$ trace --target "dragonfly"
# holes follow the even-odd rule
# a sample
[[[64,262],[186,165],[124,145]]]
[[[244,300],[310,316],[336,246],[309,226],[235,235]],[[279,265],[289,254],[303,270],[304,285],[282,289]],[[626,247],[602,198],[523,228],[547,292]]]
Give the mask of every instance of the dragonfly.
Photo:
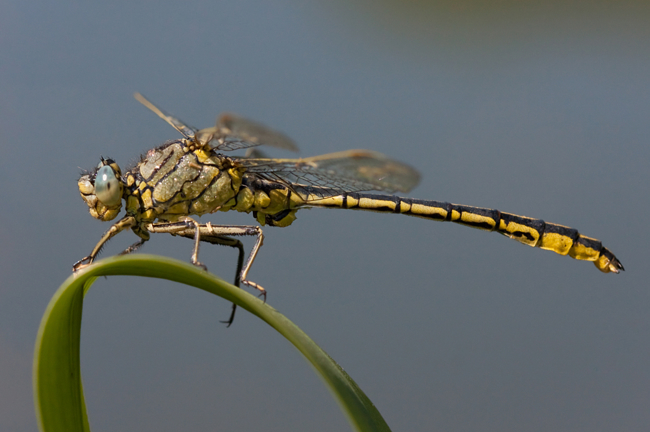
[[[183,138],[169,141],[141,156],[140,160],[124,172],[114,160],[102,157],[96,168],[83,173],[78,181],[78,188],[93,217],[102,221],[114,220],[124,207],[126,213],[106,231],[89,255],[74,264],[73,270],[77,271],[93,262],[107,241],[124,230],[130,230],[140,239],[121,253],[132,253],[149,240],[151,233],[165,233],[194,239],[190,262],[205,269],[198,257],[200,242],[233,247],[239,251],[234,284],[238,287],[243,284],[257,290],[266,300],[266,290],[260,285],[248,279],[248,275],[265,237],[260,226],[287,227],[295,221],[297,210],[304,208],[336,208],[400,214],[438,221],[446,221],[486,231],[493,231],[524,244],[593,263],[603,273],[618,273],[624,269],[622,264],[599,240],[582,235],[575,229],[534,218],[512,214],[493,209],[380,194],[376,192],[407,193],[418,184],[421,175],[413,168],[375,151],[351,150],[298,159],[265,158],[256,149],[260,144],[297,152],[297,145],[284,134],[259,123],[234,114],[224,113],[219,116],[215,126],[199,130],[160,109],[137,92],[134,97],[179,132]],[[198,223],[193,217],[218,212],[234,211],[251,213],[259,225],[219,225]],[[238,237],[255,237],[255,242],[246,260],[243,244]],[[248,149],[249,153],[243,156],[226,156],[220,152]],[[236,306],[234,304],[228,324],[232,323]]]

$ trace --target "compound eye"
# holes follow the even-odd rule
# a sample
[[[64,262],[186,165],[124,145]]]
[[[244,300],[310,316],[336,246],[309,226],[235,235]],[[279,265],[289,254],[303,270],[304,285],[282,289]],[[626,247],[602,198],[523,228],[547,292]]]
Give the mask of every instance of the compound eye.
[[[95,180],[95,194],[99,200],[107,207],[112,207],[121,203],[121,190],[120,183],[113,170],[110,166],[106,165],[98,169]]]

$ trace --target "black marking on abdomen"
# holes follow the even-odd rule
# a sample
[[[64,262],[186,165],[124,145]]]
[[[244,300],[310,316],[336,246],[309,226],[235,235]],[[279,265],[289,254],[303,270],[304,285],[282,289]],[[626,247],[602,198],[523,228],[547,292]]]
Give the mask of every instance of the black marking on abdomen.
[[[395,206],[393,210],[391,211],[394,213],[399,214],[402,212],[400,211],[402,203],[406,203],[405,202],[402,198],[395,196],[394,197],[393,201],[395,204]]]
[[[343,195],[346,197],[346,200],[347,209],[353,209],[358,208],[359,202],[361,197],[360,194],[356,193],[348,193]],[[347,199],[349,197],[353,200],[353,204],[351,205],[349,201]]]
[[[452,209],[460,213],[460,219],[453,222],[472,227],[488,230],[494,230],[498,228],[499,222],[501,217],[501,213],[499,210],[493,209],[452,204]],[[480,222],[468,221],[462,220],[463,213],[481,216],[490,219],[495,223],[492,224],[484,221]]]
[[[539,233],[539,237],[538,241],[540,241],[546,229],[546,224],[544,220],[520,216],[508,213],[501,213],[501,220],[507,225],[511,222],[529,227],[533,229]],[[530,233],[526,232],[518,231],[511,232],[513,233],[508,232],[507,234],[518,238],[524,237],[530,241],[536,240]]]
[[[438,221],[445,221],[450,220],[451,212],[451,204],[447,202],[443,202],[410,198],[400,198],[402,202],[408,205],[410,209],[402,214],[435,220]],[[421,205],[425,207],[432,208],[444,209],[446,213],[446,217],[438,213],[427,214],[425,213],[413,212],[412,209],[413,205]]]
[[[390,196],[375,197],[373,196],[371,197],[374,202],[377,203],[377,201],[388,201],[394,203],[394,209],[389,206],[379,206],[361,207],[363,208],[367,208],[374,211],[381,212],[399,213],[399,206],[400,200],[397,196]],[[366,196],[361,198],[367,198]]]
[[[592,249],[596,251],[601,252],[603,248],[602,243],[602,242],[596,239],[591,238],[583,236],[579,236],[574,242],[575,244],[579,244]]]
[[[621,270],[625,271],[624,267],[611,251],[605,247],[601,247],[600,254],[605,257],[612,263]]]
[[[547,234],[556,233],[569,238],[575,243],[577,239],[578,239],[580,235],[578,230],[568,227],[556,224],[550,223],[546,223],[545,229],[544,233],[549,233]]]

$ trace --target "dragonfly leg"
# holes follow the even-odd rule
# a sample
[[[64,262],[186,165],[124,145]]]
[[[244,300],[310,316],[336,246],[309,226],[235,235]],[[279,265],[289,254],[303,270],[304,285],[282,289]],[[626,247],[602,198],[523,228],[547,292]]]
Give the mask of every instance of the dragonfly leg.
[[[262,296],[266,302],[266,290],[260,285],[247,279],[247,276],[261,246],[262,246],[264,237],[261,228],[257,226],[238,226],[214,225],[207,223],[204,227],[209,234],[204,237],[213,236],[221,237],[228,236],[257,236],[256,241],[244,265],[239,274],[239,280],[246,285],[259,291],[259,296]]]
[[[214,244],[217,244],[234,247],[238,248],[238,256],[236,272],[234,283],[235,286],[240,287],[241,275],[241,271],[243,266],[245,253],[243,245],[241,241],[232,238],[226,237],[221,237],[224,241],[223,243],[219,242]],[[222,323],[226,323],[228,328],[233,322],[237,307],[237,303],[232,303],[231,309],[231,313],[227,321],[219,321]]]
[[[111,226],[111,227],[102,237],[93,250],[90,255],[76,262],[73,266],[73,272],[81,269],[91,264],[99,253],[107,241],[125,229],[132,228],[136,223],[134,216],[126,216]]]
[[[118,254],[120,255],[125,255],[134,252],[140,248],[147,240],[143,239],[141,239],[141,240],[135,243],[128,247],[123,251]]]
[[[147,230],[154,233],[169,233],[173,235],[181,235],[190,238],[194,240],[194,246],[191,258],[191,263],[205,270],[208,268],[205,265],[198,261],[199,248],[201,239],[201,229],[202,225],[191,218],[187,217],[177,222],[173,222],[153,223],[146,226]]]
[[[253,236],[257,237],[256,241],[247,259],[242,265],[238,264],[238,276],[235,280],[235,285],[238,286],[242,283],[258,290],[262,296],[266,299],[266,290],[260,285],[254,282],[247,280],[247,275],[262,244],[264,236],[260,227],[256,226],[239,226],[203,224],[199,224],[193,221],[196,225],[189,228],[187,220],[178,222],[149,224],[146,227],[148,231],[156,233],[168,233],[194,239],[197,244],[200,241],[239,248],[240,252],[239,261],[242,261],[243,247],[238,240],[230,238],[230,236]],[[195,250],[198,255],[198,248],[195,243]]]
[[[192,225],[194,230],[194,243],[195,241],[193,252],[191,256],[191,261],[194,265],[202,268],[207,271],[207,267],[205,265],[198,261],[198,257],[200,244],[201,236],[200,224],[194,220],[188,217],[189,218],[185,218],[184,222],[189,225]]]
[[[236,226],[204,224],[198,224],[198,230],[194,227],[188,227],[187,222],[182,222],[162,223],[150,224],[146,227],[148,231],[159,233],[168,233],[196,240],[196,231],[200,231],[200,241],[206,242],[219,245],[233,247],[238,249],[238,260],[234,285],[239,287],[242,282],[247,285],[260,291],[259,295],[264,297],[264,302],[266,299],[266,290],[258,284],[246,279],[248,273],[257,254],[263,242],[263,234],[261,229],[257,226]],[[229,236],[257,236],[256,242],[247,260],[244,261],[245,252],[242,242]],[[228,320],[223,322],[230,326],[233,321],[237,305],[233,303],[231,314]]]
[[[245,254],[243,243],[239,240],[230,237],[213,235],[209,236],[203,235],[201,240],[213,244],[232,247],[238,249],[238,257],[234,285],[240,288],[241,272],[243,267]],[[220,322],[227,324],[228,328],[233,322],[237,307],[236,303],[232,303],[231,313],[228,319]]]

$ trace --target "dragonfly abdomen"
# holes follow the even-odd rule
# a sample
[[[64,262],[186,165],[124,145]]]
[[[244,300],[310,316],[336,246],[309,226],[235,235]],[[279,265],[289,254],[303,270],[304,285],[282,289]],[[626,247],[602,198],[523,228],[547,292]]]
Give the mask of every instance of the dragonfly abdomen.
[[[597,268],[605,273],[612,272],[617,273],[624,269],[618,260],[599,240],[584,236],[575,229],[533,218],[506,213],[495,209],[467,206],[445,202],[405,198],[389,195],[381,195],[361,193],[348,193],[321,199],[309,203],[310,206],[327,207],[335,207],[349,209],[402,214],[440,221],[447,221],[487,231],[494,231],[527,245],[551,251],[580,260],[593,261]]]

